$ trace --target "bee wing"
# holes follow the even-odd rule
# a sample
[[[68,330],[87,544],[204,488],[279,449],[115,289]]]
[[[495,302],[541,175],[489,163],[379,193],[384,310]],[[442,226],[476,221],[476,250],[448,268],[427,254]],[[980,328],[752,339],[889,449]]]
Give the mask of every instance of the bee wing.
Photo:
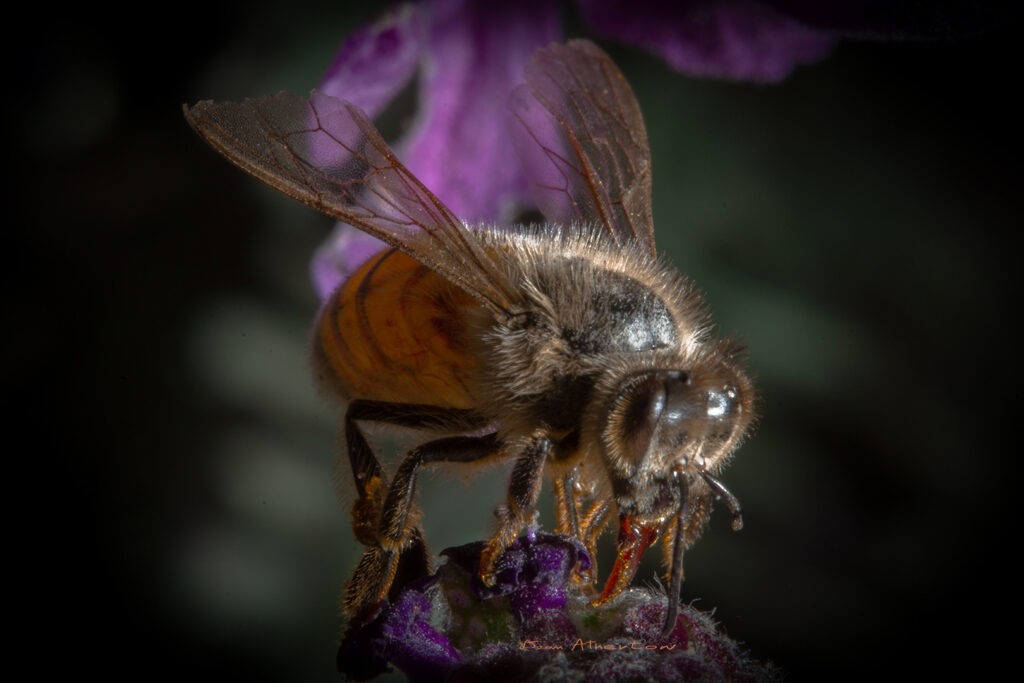
[[[526,84],[518,87],[510,99],[512,136],[520,159],[530,179],[539,208],[549,220],[560,224],[579,223],[598,225],[620,245],[636,241],[655,254],[651,201],[651,174],[650,151],[640,106],[623,74],[599,47],[587,40],[574,40],[565,45],[556,45],[537,51],[526,68]]]
[[[240,103],[204,101],[183,110],[189,123],[216,151],[253,176],[298,201],[384,240],[470,293],[496,315],[506,316],[513,307],[513,291],[507,280],[501,254],[485,249],[478,237],[400,163],[362,109],[313,90],[309,100],[286,92]]]

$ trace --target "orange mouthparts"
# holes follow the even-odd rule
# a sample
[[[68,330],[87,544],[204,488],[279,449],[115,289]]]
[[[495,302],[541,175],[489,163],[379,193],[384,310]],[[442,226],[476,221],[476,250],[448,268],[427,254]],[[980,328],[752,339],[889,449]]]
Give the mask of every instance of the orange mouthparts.
[[[658,539],[661,523],[651,523],[639,525],[634,523],[631,514],[622,515],[618,539],[616,560],[602,593],[591,605],[598,606],[605,604],[619,595],[630,583],[636,574],[644,551]]]

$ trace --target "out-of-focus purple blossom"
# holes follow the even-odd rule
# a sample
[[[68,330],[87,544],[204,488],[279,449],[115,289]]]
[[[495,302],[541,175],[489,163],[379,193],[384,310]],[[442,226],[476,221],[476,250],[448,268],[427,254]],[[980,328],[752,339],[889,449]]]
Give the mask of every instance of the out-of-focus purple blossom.
[[[409,5],[384,16],[376,23],[361,28],[349,35],[324,75],[319,89],[323,92],[344,99],[361,108],[372,118],[379,114],[411,79],[419,66],[423,51],[424,33],[424,17]]]
[[[576,0],[562,3],[545,0],[524,0],[514,3],[491,0],[424,0],[402,5],[349,36],[326,73],[320,89],[377,115],[419,73],[418,110],[408,134],[397,145],[399,157],[454,213],[470,223],[506,221],[528,199],[527,184],[518,167],[507,134],[506,102],[534,49],[562,39],[562,11],[574,5],[585,24],[600,36],[653,51],[682,74],[773,83],[786,77],[797,66],[824,58],[840,39],[847,36],[891,39],[941,37],[970,34],[997,24],[1000,14],[995,3],[952,0],[936,3],[849,0],[824,3],[807,0]],[[383,244],[342,223],[315,253],[311,269],[315,288],[322,300]]]
[[[558,5],[544,0],[528,0],[514,3],[484,2],[477,0],[433,0],[423,6],[429,11],[429,33],[419,94],[419,113],[401,152],[404,163],[461,218],[470,222],[501,219],[509,215],[513,206],[529,196],[526,182],[519,170],[507,131],[507,99],[514,86],[522,81],[523,69],[537,47],[561,39]]]
[[[810,28],[766,4],[752,0],[699,0],[687,2],[667,0],[577,0],[582,16],[598,34],[647,49],[659,55],[680,73],[729,79],[772,82],[783,79],[799,64],[819,60],[828,54],[836,42],[835,34]]]
[[[348,37],[328,70],[319,90],[351,102],[375,116],[419,73],[418,110],[409,132],[397,145],[398,154],[410,170],[456,214],[468,222],[507,221],[528,199],[528,185],[518,166],[508,133],[507,101],[534,50],[562,38],[562,4],[545,0],[523,0],[515,4],[480,0],[425,0],[400,7]],[[601,3],[578,0],[581,13],[600,34],[654,50],[683,73],[761,80],[780,79],[798,63],[820,58],[832,44],[831,36],[806,29],[753,0],[732,0],[720,8],[713,2],[682,3],[682,10],[655,0]],[[340,225],[313,257],[311,269],[316,292],[324,299],[382,244],[348,226]]]
[[[409,83],[419,68],[418,111],[409,131],[396,147],[402,162],[457,215],[470,223],[510,219],[516,208],[528,200],[529,191],[508,136],[506,102],[535,48],[560,39],[560,5],[544,0],[524,0],[518,3],[484,2],[477,0],[431,0],[401,7],[350,37],[340,50],[319,89],[364,108],[372,116]],[[314,256],[311,268],[314,285],[323,300],[354,270],[383,244],[341,223]],[[394,67],[380,67],[376,62],[394,60]]]
[[[703,680],[762,681],[782,678],[777,670],[749,658],[734,641],[722,634],[708,616],[686,605],[681,609],[674,632],[666,639],[661,636],[667,597],[657,590],[630,588],[615,603],[599,608],[589,606],[592,597],[571,582],[574,568],[585,570],[591,561],[580,543],[573,538],[531,531],[517,539],[497,562],[497,582],[491,587],[484,586],[477,571],[484,544],[479,542],[443,551],[445,561],[434,575],[411,583],[369,623],[349,631],[339,648],[339,670],[355,680],[368,680],[395,666],[413,681],[532,680],[544,677],[553,680],[643,680],[658,681]]]
[[[325,301],[336,288],[374,254],[382,249],[383,243],[379,240],[358,229],[343,223],[338,223],[329,238],[315,250],[310,267],[311,276],[314,287],[321,301]]]

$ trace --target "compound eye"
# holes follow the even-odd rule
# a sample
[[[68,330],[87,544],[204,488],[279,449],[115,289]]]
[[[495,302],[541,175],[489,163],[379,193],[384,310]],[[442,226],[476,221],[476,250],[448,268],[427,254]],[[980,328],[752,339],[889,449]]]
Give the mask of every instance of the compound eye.
[[[624,416],[625,420],[625,430],[628,437],[645,442],[649,441],[665,407],[666,395],[664,384],[658,377],[648,376],[637,384],[630,392],[629,406]]]
[[[608,436],[614,449],[622,458],[622,464],[631,469],[640,466],[648,451],[650,444],[666,406],[666,391],[662,378],[652,373],[631,379],[622,387],[615,407],[610,415]]]
[[[678,425],[699,416],[701,408],[700,397],[694,393],[690,377],[687,373],[680,371],[667,372],[664,382],[667,394],[666,399],[665,420],[667,425]]]
[[[739,408],[738,397],[737,391],[732,387],[722,387],[721,390],[708,392],[707,406],[706,410],[708,418],[719,420],[731,417]]]

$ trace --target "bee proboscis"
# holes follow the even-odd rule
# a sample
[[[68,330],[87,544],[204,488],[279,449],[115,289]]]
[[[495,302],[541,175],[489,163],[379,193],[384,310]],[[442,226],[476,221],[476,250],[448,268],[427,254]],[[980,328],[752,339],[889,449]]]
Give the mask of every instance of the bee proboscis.
[[[287,195],[389,243],[334,291],[315,324],[313,354],[318,380],[343,401],[346,449],[357,492],[352,521],[356,538],[367,547],[343,594],[343,609],[354,618],[363,617],[406,580],[429,572],[430,562],[414,499],[419,468],[437,462],[471,463],[503,458],[513,462],[507,497],[481,559],[480,577],[492,584],[496,559],[525,527],[535,522],[543,476],[553,478],[559,532],[576,536],[594,554],[597,539],[616,513],[619,521],[616,561],[596,604],[612,601],[630,584],[646,548],[662,537],[670,582],[665,635],[676,625],[684,552],[705,528],[714,498],[726,500],[736,529],[741,525],[740,504],[717,477],[753,420],[754,391],[737,342],[715,336],[700,294],[684,276],[656,256],[652,218],[650,153],[640,108],[622,73],[594,43],[578,40],[536,51],[510,101],[513,139],[547,223],[535,226],[467,226],[401,164],[363,111],[314,90],[309,99],[285,93],[240,103],[202,102],[184,111],[191,125],[215,149],[244,170]],[[389,480],[361,430],[370,421],[432,432],[434,438],[409,450]],[[593,573],[575,579],[585,585],[594,580]]]

